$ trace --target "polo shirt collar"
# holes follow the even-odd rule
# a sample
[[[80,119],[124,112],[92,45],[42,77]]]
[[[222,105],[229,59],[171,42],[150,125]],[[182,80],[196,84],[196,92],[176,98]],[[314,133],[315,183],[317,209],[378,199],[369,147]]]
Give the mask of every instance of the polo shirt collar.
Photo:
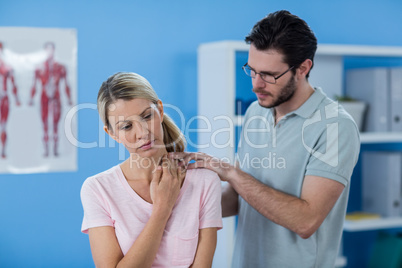
[[[326,96],[324,92],[323,92],[321,88],[318,87],[313,89],[315,89],[315,92],[309,97],[305,103],[301,105],[298,109],[292,112],[292,113],[300,116],[304,118],[310,118],[317,109],[317,108]]]

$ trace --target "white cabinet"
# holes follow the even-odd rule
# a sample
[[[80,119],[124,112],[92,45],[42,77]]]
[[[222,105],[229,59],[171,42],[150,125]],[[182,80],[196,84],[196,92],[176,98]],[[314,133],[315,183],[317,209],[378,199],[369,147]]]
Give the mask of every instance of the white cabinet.
[[[210,43],[200,44],[198,51],[198,117],[198,150],[208,153],[220,158],[225,158],[233,163],[236,149],[236,127],[241,125],[242,117],[235,114],[236,87],[236,73],[239,72],[236,53],[247,53],[249,46],[242,41],[221,41]],[[402,47],[363,46],[319,44],[315,58],[314,68],[311,72],[309,80],[312,85],[321,87],[328,96],[342,95],[344,80],[344,57],[350,56],[371,57],[402,57]],[[224,219],[224,229],[219,234],[217,251],[220,251],[220,259],[217,267],[229,267],[231,258],[235,224],[234,217]],[[344,227],[345,231],[358,231],[402,227],[402,218],[383,219],[355,222],[346,221]],[[402,133],[361,133],[361,144],[395,142],[402,143]],[[337,261],[338,266],[344,266],[346,262],[345,258],[341,257]],[[214,254],[216,259],[218,254]]]

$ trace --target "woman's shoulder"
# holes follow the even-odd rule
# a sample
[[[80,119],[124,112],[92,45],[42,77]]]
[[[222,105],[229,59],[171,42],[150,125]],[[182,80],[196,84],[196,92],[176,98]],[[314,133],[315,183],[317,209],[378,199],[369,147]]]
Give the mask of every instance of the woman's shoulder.
[[[212,184],[220,182],[219,176],[214,172],[210,170],[203,168],[200,168],[196,169],[191,169],[187,170],[186,180],[187,179],[188,179],[194,183],[197,184],[203,183],[204,184]]]
[[[110,168],[109,169],[89,177],[84,181],[83,186],[84,187],[99,185],[109,184],[118,181],[116,180],[121,169],[119,165],[117,165]]]

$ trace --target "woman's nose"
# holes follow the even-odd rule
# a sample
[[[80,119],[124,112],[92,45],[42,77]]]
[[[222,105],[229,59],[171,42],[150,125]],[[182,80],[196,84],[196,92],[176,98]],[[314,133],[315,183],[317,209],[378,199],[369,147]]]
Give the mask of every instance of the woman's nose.
[[[135,130],[136,139],[138,140],[146,138],[148,138],[149,134],[150,133],[149,128],[146,122],[140,121],[136,123],[136,132]]]

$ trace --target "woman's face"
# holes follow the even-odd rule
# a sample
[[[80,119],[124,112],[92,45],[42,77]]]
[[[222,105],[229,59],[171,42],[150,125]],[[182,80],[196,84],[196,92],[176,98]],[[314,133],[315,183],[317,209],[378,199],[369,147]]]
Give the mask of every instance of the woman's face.
[[[163,109],[162,102],[158,100],[158,104],[155,104],[149,100],[145,99],[121,100],[121,99],[110,105],[108,109],[108,118],[112,129],[108,129],[105,127],[106,132],[114,139],[118,142],[123,144],[130,154],[134,153],[142,157],[148,157],[153,156],[161,150],[166,151],[163,139],[163,129],[161,124],[163,120]]]

